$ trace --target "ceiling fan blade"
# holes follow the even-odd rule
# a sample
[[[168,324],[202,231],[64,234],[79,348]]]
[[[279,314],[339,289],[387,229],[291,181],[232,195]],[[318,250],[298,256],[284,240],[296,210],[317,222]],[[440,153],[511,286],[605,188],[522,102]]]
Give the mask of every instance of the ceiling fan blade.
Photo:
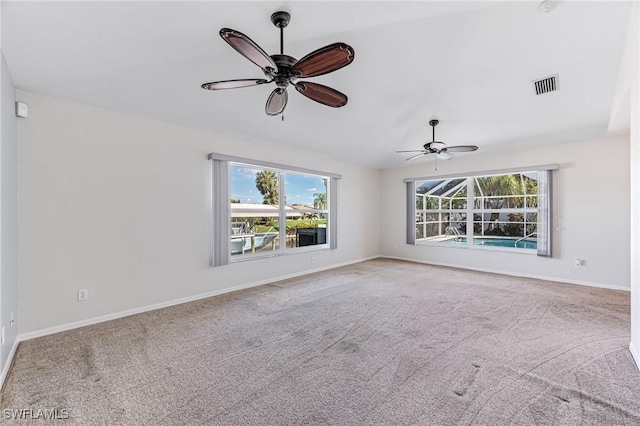
[[[350,64],[354,60],[355,52],[352,47],[344,43],[338,43],[331,44],[316,50],[299,60],[293,67],[293,71],[299,72],[301,77],[313,77],[332,72]]]
[[[429,152],[424,152],[426,153],[422,153],[408,158],[404,161],[410,161],[418,158],[422,156],[430,154]]]
[[[249,87],[263,84],[270,83],[270,81],[262,79],[239,79],[235,80],[231,80],[221,81],[206,83],[201,85],[202,88],[208,90],[217,90],[238,88]]]
[[[305,96],[319,103],[335,108],[341,107],[347,104],[348,100],[346,95],[334,89],[320,84],[308,82],[299,82],[294,85],[298,91]]]
[[[241,32],[227,28],[220,29],[220,36],[237,51],[252,62],[260,67],[264,70],[271,69],[277,71],[278,68],[273,59],[260,47],[248,37]]]
[[[268,99],[265,107],[265,111],[267,115],[274,116],[282,113],[287,105],[288,98],[288,94],[286,89],[280,88],[276,88],[270,95]]]
[[[399,151],[395,151],[395,153],[406,153],[419,152],[426,153],[429,151],[423,150],[397,150]]]
[[[462,145],[458,146],[454,146],[443,148],[443,151],[456,152],[468,152],[475,151],[479,148],[478,147],[474,145]]]

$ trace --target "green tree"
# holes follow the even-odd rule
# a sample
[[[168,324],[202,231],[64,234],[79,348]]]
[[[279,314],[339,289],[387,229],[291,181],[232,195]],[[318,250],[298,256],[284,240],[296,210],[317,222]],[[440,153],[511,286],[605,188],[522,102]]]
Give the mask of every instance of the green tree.
[[[230,199],[231,204],[239,204],[240,202],[240,200],[239,199],[235,199],[231,198],[231,201]]]
[[[524,175],[525,190],[527,195],[529,195],[527,202],[527,207],[538,207],[538,183],[537,179],[530,178]]]
[[[509,223],[504,226],[504,231],[507,236],[520,237],[524,237],[524,215],[521,213],[511,213],[507,215]]]
[[[316,209],[322,210],[326,209],[327,203],[327,194],[325,193],[316,193],[315,192],[314,197],[313,207]]]
[[[511,195],[519,195],[524,193],[521,183],[520,175],[511,174],[507,175],[499,175],[480,177],[476,178],[475,187],[476,196],[483,196],[489,198],[484,198],[485,208],[492,209],[498,209],[522,206],[523,197],[507,197]],[[484,235],[506,235],[502,225],[498,224],[499,216],[498,212],[492,212],[489,221],[484,231]],[[476,204],[476,208],[482,207]]]
[[[263,204],[274,205],[279,204],[279,189],[277,176],[275,172],[268,170],[262,170],[257,173],[255,179],[256,187],[263,196]]]
[[[488,176],[476,178],[476,196],[482,195],[486,197],[493,197],[485,199],[486,207],[494,209],[500,208],[515,207],[513,204],[522,202],[522,198],[513,199],[509,197],[501,198],[500,196],[518,195],[524,193],[520,182],[519,175],[509,175],[500,175]]]

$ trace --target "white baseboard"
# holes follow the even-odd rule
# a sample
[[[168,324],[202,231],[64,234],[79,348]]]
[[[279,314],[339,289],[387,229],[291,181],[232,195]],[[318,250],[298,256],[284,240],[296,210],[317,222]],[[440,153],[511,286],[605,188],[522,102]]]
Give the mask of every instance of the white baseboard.
[[[461,265],[427,261],[393,256],[381,255],[380,258],[387,258],[431,265],[450,267],[475,271],[527,278],[556,282],[602,288],[629,292],[631,288],[606,284],[583,281],[548,276],[544,276],[532,274],[518,273],[509,271],[505,271],[488,268],[482,268],[465,266]]]
[[[19,337],[16,337],[4,365],[0,374],[0,392],[4,385],[5,380],[11,367],[18,345],[20,341]]]
[[[60,325],[27,333],[19,334],[16,341],[23,341],[45,336],[86,326],[150,311],[181,304],[219,295],[288,279],[323,271],[378,258],[378,255],[351,261],[334,264],[294,273],[284,275],[231,287],[169,301],[118,312]]]
[[[640,352],[637,351],[633,344],[633,342],[630,342],[629,347],[632,357],[634,360],[637,368],[640,370]]]

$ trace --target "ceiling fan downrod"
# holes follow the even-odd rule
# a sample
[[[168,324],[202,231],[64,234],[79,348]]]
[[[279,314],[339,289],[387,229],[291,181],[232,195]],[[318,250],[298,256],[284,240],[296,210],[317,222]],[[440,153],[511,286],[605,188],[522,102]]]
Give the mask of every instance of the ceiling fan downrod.
[[[279,11],[271,14],[271,21],[276,27],[280,29],[280,54],[284,56],[284,28],[287,27],[290,21],[290,14],[285,11]]]
[[[432,128],[432,141],[435,141],[435,127],[439,124],[439,120],[435,119],[429,121],[429,124]]]

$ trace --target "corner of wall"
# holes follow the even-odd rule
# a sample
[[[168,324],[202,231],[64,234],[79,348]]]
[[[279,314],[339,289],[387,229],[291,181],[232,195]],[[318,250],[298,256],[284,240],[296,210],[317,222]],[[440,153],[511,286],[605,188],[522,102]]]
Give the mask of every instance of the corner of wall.
[[[638,22],[640,18],[640,7],[636,1],[632,8],[628,41],[631,58],[630,63],[630,73],[633,77],[630,82],[630,165],[630,275],[631,301],[631,335],[630,350],[638,367],[640,368],[640,319],[640,121],[640,112],[638,107],[640,102],[639,65],[640,50]]]
[[[640,370],[640,353],[637,351],[632,342],[631,344],[630,342],[629,349],[631,354],[637,368]]]
[[[17,346],[17,327],[15,322],[18,314],[17,275],[17,119],[15,115],[15,109],[16,91],[6,62],[3,53],[0,48],[0,325],[5,331],[5,340],[0,348],[0,386],[7,373]]]
[[[6,362],[4,363],[0,372],[0,392],[2,391],[4,384],[12,365],[13,360],[19,344],[20,340],[16,338],[11,346]]]

